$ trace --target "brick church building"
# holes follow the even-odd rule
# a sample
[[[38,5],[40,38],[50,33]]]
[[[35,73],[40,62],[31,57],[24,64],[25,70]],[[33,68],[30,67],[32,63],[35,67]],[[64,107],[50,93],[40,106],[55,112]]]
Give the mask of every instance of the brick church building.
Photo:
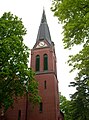
[[[62,112],[60,112],[59,104],[59,100],[58,83],[57,75],[56,62],[56,58],[54,42],[52,42],[49,29],[46,18],[45,12],[43,9],[43,12],[40,25],[39,28],[37,37],[36,42],[31,51],[31,65],[32,69],[36,72],[36,78],[39,84],[38,88],[39,90],[39,95],[40,95],[42,99],[41,98],[41,103],[33,108],[30,102],[25,98],[20,98],[17,100],[15,100],[14,107],[13,109],[11,108],[10,107],[4,116],[4,119],[7,120],[63,120],[63,116]]]

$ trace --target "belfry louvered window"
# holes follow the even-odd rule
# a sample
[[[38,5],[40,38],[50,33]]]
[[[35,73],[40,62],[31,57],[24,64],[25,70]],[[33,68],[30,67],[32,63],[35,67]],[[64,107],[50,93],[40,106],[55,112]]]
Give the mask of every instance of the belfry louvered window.
[[[44,71],[48,70],[48,55],[46,54],[44,54]]]
[[[38,54],[36,57],[36,72],[39,71],[40,71],[40,56]]]

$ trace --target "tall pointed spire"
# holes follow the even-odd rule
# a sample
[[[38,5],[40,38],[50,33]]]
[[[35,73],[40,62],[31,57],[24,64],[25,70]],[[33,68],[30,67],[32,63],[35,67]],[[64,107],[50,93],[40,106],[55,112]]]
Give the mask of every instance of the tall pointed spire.
[[[47,24],[46,18],[45,11],[43,7],[43,13],[42,17],[41,22],[42,23],[46,22]]]
[[[43,8],[43,12],[40,25],[39,28],[37,37],[37,41],[47,40],[50,44],[52,43],[49,29],[46,18],[45,11]]]

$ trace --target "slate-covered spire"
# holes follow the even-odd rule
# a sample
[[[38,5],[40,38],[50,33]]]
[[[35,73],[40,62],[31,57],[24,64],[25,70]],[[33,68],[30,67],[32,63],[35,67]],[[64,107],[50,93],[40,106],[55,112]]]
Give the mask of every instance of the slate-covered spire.
[[[46,18],[45,11],[43,8],[43,12],[40,25],[39,28],[37,37],[37,41],[47,40],[50,44],[52,43],[49,29]]]
[[[46,22],[47,23],[46,17],[44,9],[43,8],[43,13],[42,17],[41,22],[42,23]]]

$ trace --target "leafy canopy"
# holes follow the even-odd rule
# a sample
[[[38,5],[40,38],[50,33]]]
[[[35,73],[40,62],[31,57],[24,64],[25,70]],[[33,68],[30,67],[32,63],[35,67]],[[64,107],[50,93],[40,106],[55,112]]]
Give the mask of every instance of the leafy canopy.
[[[23,24],[21,19],[20,19],[16,16],[15,16],[9,12],[8,13],[4,13],[2,17],[0,19],[0,108],[4,108],[5,110],[9,109],[7,108],[12,105],[14,101],[14,98],[17,97],[25,95],[29,92],[30,94],[29,96],[31,101],[34,103],[38,101],[39,101],[38,90],[38,84],[35,79],[34,77],[35,73],[30,69],[32,68],[28,68],[28,64],[29,50],[27,46],[23,43],[23,37],[26,33],[26,30]]]
[[[58,19],[63,25],[63,32],[64,36],[63,40],[64,46],[65,49],[69,49],[73,48],[73,46],[82,44],[82,49],[75,55],[71,55],[69,58],[68,62],[69,66],[72,66],[72,68],[71,72],[77,69],[78,71],[77,75],[75,78],[75,82],[71,82],[71,84],[70,86],[76,87],[76,91],[72,96],[72,107],[73,109],[72,114],[73,120],[77,119],[78,120],[88,120],[89,118],[89,114],[88,116],[89,110],[89,0],[53,0],[52,8],[51,8],[54,13],[54,15],[58,17]],[[82,105],[82,110],[81,108]]]
[[[62,95],[60,95],[60,109],[64,114],[64,116],[65,120],[72,120],[71,111],[71,101],[66,99],[66,97]]]
[[[63,30],[64,36],[63,40],[65,48],[70,48],[74,45],[76,44],[77,45],[83,43],[85,44],[89,42],[89,0],[53,0],[52,11],[54,11],[54,15],[57,16],[60,22],[63,23],[63,27],[64,31]]]
[[[89,118],[89,91],[87,90],[88,88],[87,83],[87,79],[81,79],[83,80],[78,79],[77,78],[75,82],[71,82],[71,85],[70,86],[76,87],[76,92],[70,97],[72,98],[71,103],[72,110],[71,115],[72,113],[72,119],[75,120],[75,119],[79,120],[83,119],[81,120],[88,120]]]

